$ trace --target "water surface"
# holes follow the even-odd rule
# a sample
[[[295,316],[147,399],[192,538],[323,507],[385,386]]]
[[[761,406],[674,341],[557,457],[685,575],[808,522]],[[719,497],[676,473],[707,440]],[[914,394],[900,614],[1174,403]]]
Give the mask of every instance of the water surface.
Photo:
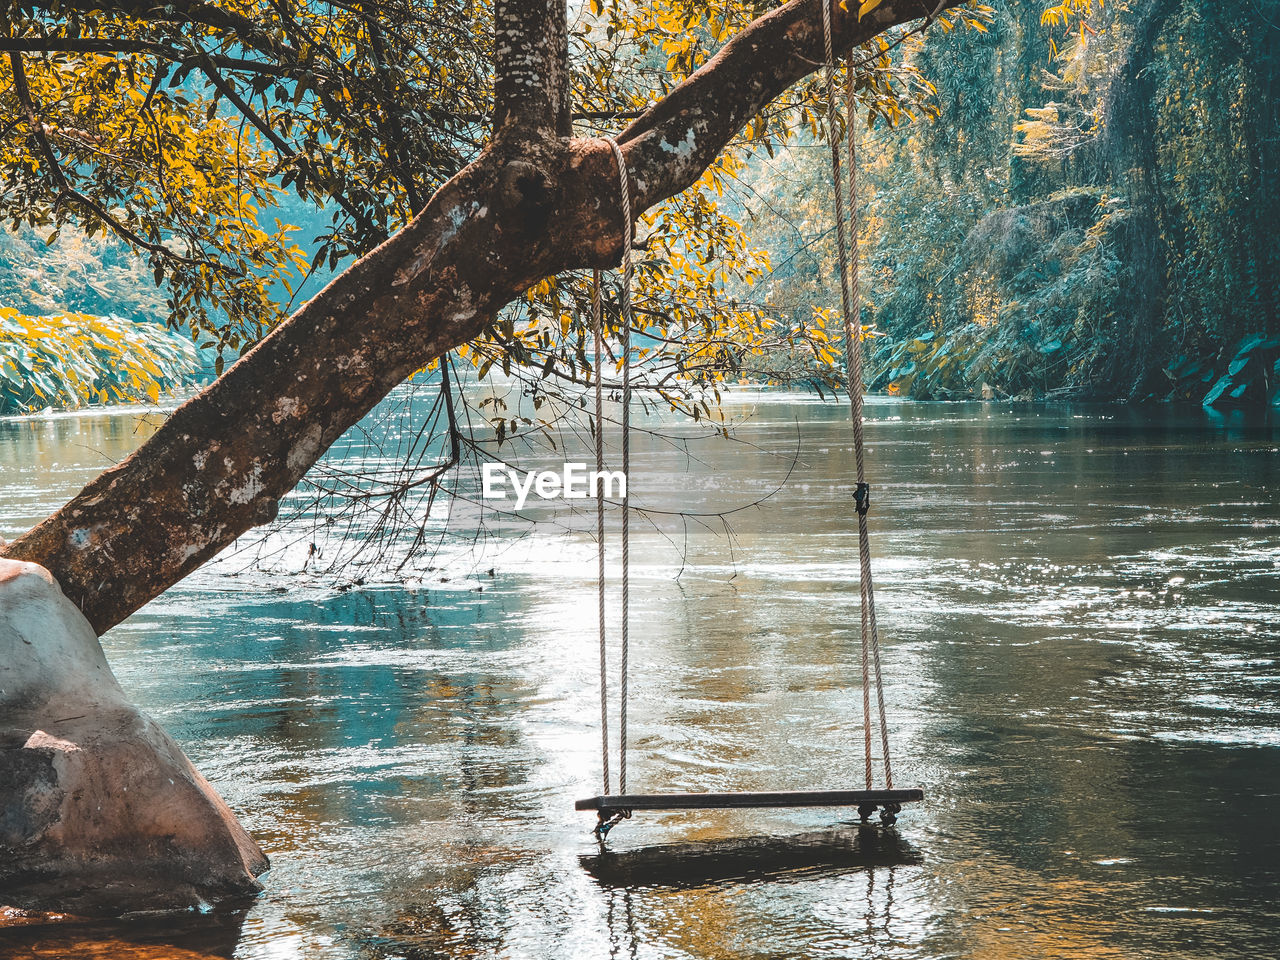
[[[191,577],[102,639],[123,687],[173,733],[273,859],[264,894],[244,912],[110,924],[0,927],[0,956],[312,958],[575,957],[698,958],[1266,957],[1280,953],[1280,612],[1280,435],[1271,420],[1190,409],[872,402],[867,409],[877,587],[895,780],[928,793],[894,828],[861,828],[826,810],[645,814],[618,826],[601,852],[572,800],[600,792],[598,668],[591,513],[536,504],[523,520],[437,500],[427,528],[438,550],[390,577],[349,560],[332,572],[318,562],[340,554],[323,504],[293,503],[308,519]],[[632,474],[635,520],[629,776],[633,790],[858,788],[862,777],[856,545],[847,408],[789,394],[735,398],[736,441],[660,418],[649,424],[696,440],[637,437]],[[148,420],[126,410],[104,415],[0,421],[0,535],[13,536],[150,433]],[[335,451],[331,466],[389,457],[357,436]]]

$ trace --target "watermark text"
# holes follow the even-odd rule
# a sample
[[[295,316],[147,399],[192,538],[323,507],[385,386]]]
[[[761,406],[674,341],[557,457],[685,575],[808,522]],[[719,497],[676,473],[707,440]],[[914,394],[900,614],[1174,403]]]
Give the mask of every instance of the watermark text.
[[[586,464],[579,462],[562,464],[561,470],[536,470],[523,473],[504,464],[489,462],[482,466],[482,495],[485,500],[506,500],[514,498],[516,510],[523,508],[531,493],[542,499],[583,499],[597,496],[618,497],[626,495],[627,478],[622,471],[589,470]]]

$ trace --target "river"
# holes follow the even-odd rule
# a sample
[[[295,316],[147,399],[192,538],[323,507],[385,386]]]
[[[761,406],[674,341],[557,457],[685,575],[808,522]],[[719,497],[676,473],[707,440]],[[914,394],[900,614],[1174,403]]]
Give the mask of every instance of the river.
[[[593,515],[581,503],[539,502],[515,519],[473,503],[437,499],[425,531],[430,553],[399,571],[345,556],[324,505],[292,504],[304,517],[202,570],[104,636],[103,645],[125,690],[174,735],[272,858],[264,893],[244,911],[116,922],[0,926],[0,957],[445,958],[1248,958],[1280,955],[1280,424],[1271,417],[1166,407],[909,403],[872,398],[867,407],[873,548],[894,781],[926,791],[892,829],[849,823],[849,811],[814,810],[636,814],[599,850],[573,800],[601,792]],[[632,791],[857,788],[863,781],[856,533],[847,406],[794,394],[733,394],[733,439],[654,413],[634,443],[629,775]],[[124,411],[0,420],[0,535],[12,537],[146,437],[157,418]],[[335,470],[390,458],[354,436],[328,458]],[[616,515],[610,526],[610,615],[617,615]],[[556,465],[564,450],[524,458]]]

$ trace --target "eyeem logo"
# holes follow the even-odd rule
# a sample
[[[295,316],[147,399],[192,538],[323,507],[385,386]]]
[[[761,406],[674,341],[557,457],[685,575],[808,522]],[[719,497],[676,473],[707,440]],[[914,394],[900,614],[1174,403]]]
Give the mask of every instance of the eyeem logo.
[[[483,465],[483,498],[487,500],[507,500],[509,491],[514,494],[516,510],[523,508],[530,493],[535,493],[540,499],[582,499],[599,495],[607,497],[626,495],[627,476],[621,471],[589,471],[584,463],[563,463],[561,471],[533,471],[523,474],[503,464],[490,462]]]

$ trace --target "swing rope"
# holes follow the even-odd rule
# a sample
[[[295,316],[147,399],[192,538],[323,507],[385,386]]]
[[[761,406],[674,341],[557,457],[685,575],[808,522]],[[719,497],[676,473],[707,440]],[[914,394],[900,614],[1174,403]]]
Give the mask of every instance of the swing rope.
[[[604,795],[611,794],[610,762],[609,758],[606,607],[605,545],[605,507],[603,485],[597,487],[596,506],[598,549],[597,579],[598,585],[598,613],[600,672],[601,725]],[[603,310],[601,290],[601,274],[598,269],[593,272],[592,301],[594,344],[595,400],[595,464],[598,477],[603,471],[603,419],[602,332]]]
[[[874,599],[867,514],[870,506],[870,493],[865,472],[863,421],[863,361],[860,307],[854,80],[851,49],[846,68],[845,98],[846,138],[844,149],[847,159],[850,214],[846,222],[842,168],[845,164],[835,123],[837,114],[836,65],[832,36],[832,5],[837,0],[826,0],[822,3],[825,59],[824,71],[827,99],[827,126],[832,166],[847,374],[854,438],[856,477],[855,501],[858,514],[861,628],[861,657],[866,788],[871,789],[873,781],[872,730],[870,695],[872,664],[874,672],[886,788],[893,786]]]
[[[613,138],[606,138],[619,170],[622,223],[622,279],[620,291],[620,347],[622,351],[621,466],[624,480],[621,502],[621,585],[619,755],[619,792],[625,794],[627,789],[629,636],[629,569],[630,565],[629,516],[631,366],[630,338],[632,322],[631,291],[634,271],[632,253],[634,227],[628,175],[622,150]],[[600,536],[601,678],[602,720],[607,716],[607,701],[604,622],[603,525],[603,485],[598,491],[598,532]],[[596,367],[597,469],[602,471],[602,419],[600,353],[600,315],[603,309],[597,308]],[[605,757],[605,794],[609,793],[607,733],[604,740]],[[597,270],[594,300],[599,305],[599,274]]]
[[[861,626],[861,661],[866,789],[873,786],[873,724],[870,695],[873,674],[886,788],[894,790],[873,586],[867,516],[870,505],[869,485],[866,479],[863,416],[863,359],[860,305],[854,78],[851,49],[846,67],[845,99],[846,137],[843,147],[834,122],[837,116],[836,61],[833,48],[831,0],[823,0],[823,15],[828,131],[832,165],[847,376],[853,426],[856,478],[855,501],[858,519]],[[614,138],[604,138],[612,151],[619,173],[622,237],[619,336],[622,353],[621,452],[623,477],[630,477],[631,336],[632,316],[631,292],[634,270],[632,251],[634,227],[629,180],[622,151]],[[626,794],[628,741],[630,549],[629,538],[629,484],[624,484],[621,521],[619,769],[619,794]],[[608,679],[606,629],[604,492],[601,486],[597,491],[598,581],[601,716],[604,796],[611,794],[608,723]],[[592,292],[595,378],[595,450],[597,471],[603,471],[603,310],[600,270],[594,271]],[[613,822],[631,811],[615,811],[607,823],[600,807],[602,819],[596,835],[602,839]],[[850,213],[846,218],[843,170],[847,166]],[[892,815],[898,808],[893,804],[885,809]]]

